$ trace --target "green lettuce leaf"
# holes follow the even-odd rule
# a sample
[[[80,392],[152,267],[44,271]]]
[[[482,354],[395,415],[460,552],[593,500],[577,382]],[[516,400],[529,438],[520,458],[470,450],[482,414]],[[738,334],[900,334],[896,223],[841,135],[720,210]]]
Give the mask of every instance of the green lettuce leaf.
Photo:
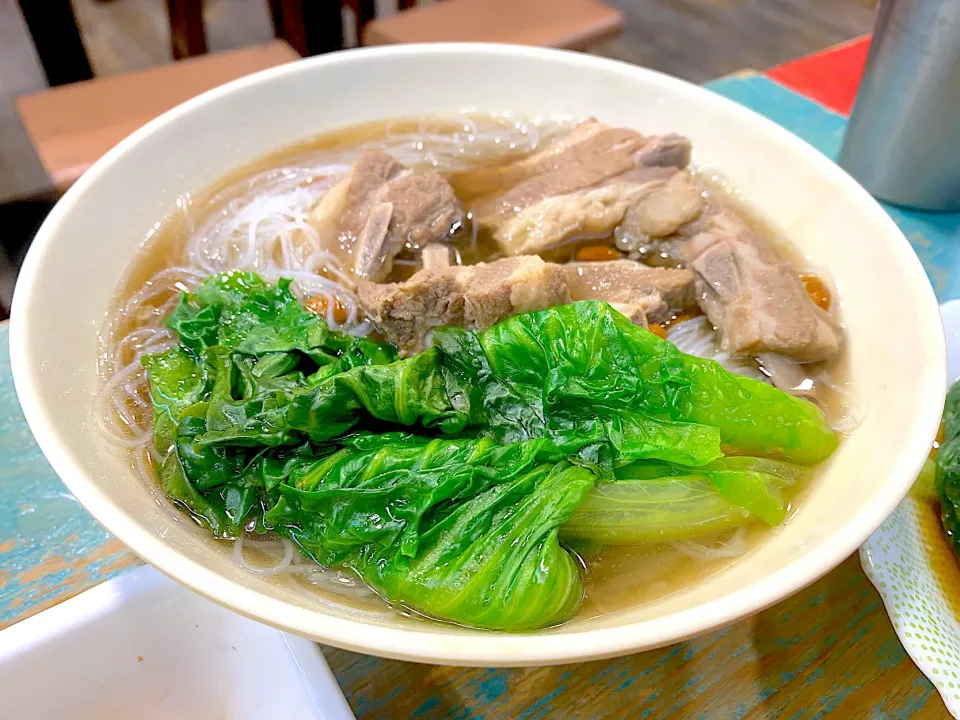
[[[786,515],[785,490],[801,478],[802,468],[757,457],[723,457],[722,443],[742,454],[781,456],[800,463],[813,463],[831,453],[837,441],[815,407],[765,385],[729,374],[715,363],[683,355],[674,346],[630,324],[605,304],[586,302],[518,316],[478,334],[457,328],[436,329],[433,349],[400,361],[393,347],[331,331],[323,320],[303,309],[284,280],[273,286],[250,272],[216,274],[183,298],[167,322],[180,338],[180,346],[143,359],[150,383],[160,482],[169,497],[220,538],[233,538],[250,528],[291,537],[303,552],[325,566],[350,568],[388,600],[429,616],[476,627],[517,630],[553,625],[575,614],[584,593],[577,560],[559,541],[651,542],[703,535],[755,520],[775,525]]]
[[[141,363],[148,375],[154,415],[154,448],[160,456],[164,457],[175,447],[177,427],[181,413],[186,408],[200,401],[212,386],[212,379],[207,367],[181,346],[175,346],[166,352],[142,357]]]
[[[554,410],[548,414],[543,432],[570,458],[607,476],[606,468],[641,459],[655,459],[692,465],[701,465],[721,457],[719,430],[711,426],[662,420],[628,410],[615,411],[600,407],[576,411],[565,409]],[[501,433],[489,433],[503,441],[508,441]]]
[[[939,447],[936,460],[936,473],[935,482],[940,500],[941,521],[945,531],[955,551],[960,555],[960,381],[949,389],[946,397],[943,417],[944,431],[944,441]]]
[[[559,462],[555,467],[541,466],[508,483],[497,485],[467,501],[454,505],[421,536],[421,552],[412,560],[392,552],[365,554],[353,565],[363,578],[391,602],[403,604],[425,615],[475,627],[514,631],[528,630],[560,624],[576,614],[583,600],[583,588],[578,560],[559,545],[558,530],[593,486],[594,478],[588,470]]]
[[[140,360],[148,375],[154,414],[154,443],[159,459],[161,483],[170,497],[220,537],[234,537],[251,517],[258,521],[277,484],[277,462],[308,453],[314,460],[328,451],[310,445],[308,435],[287,423],[287,411],[291,394],[305,391],[335,375],[361,366],[394,362],[397,355],[393,347],[331,331],[322,319],[306,311],[289,290],[289,280],[272,286],[253,273],[233,272],[211,276],[191,294],[184,294],[178,307],[168,319],[168,325],[177,332],[181,345]],[[276,448],[276,458],[263,455],[266,448]],[[176,462],[168,459],[175,448]]]
[[[636,462],[615,470],[617,480],[641,480],[683,475],[700,477],[708,481],[719,495],[770,525],[776,525],[784,520],[787,510],[787,503],[784,497],[784,490],[797,486],[809,472],[806,468],[785,462],[764,458],[735,456],[722,458],[700,467],[693,467],[670,463],[654,462]]]
[[[603,545],[648,544],[708,536],[744,525],[749,521],[749,513],[723,498],[704,477],[679,475],[653,479],[598,483],[568,520],[561,527],[561,537],[568,542]]]
[[[684,355],[672,345],[635,326],[603,303],[584,302],[517,316],[478,334],[452,327],[436,329],[435,348],[408,359],[382,364],[389,354],[366,353],[367,362],[327,372],[326,367],[307,375],[288,354],[301,351],[323,334],[311,328],[325,326],[321,319],[277,301],[273,294],[290,294],[284,286],[262,286],[243,274],[208,282],[181,306],[184,317],[195,318],[213,308],[221,329],[215,340],[224,347],[253,348],[265,355],[233,359],[240,386],[234,396],[215,399],[209,430],[196,441],[205,445],[285,445],[332,440],[355,427],[377,422],[420,427],[450,435],[469,430],[505,442],[550,437],[572,459],[607,475],[612,465],[645,457],[699,466],[721,457],[721,442],[743,453],[781,456],[810,464],[828,456],[837,444],[835,436],[815,406],[761,383],[731,374],[715,362]],[[277,327],[294,322],[296,342],[279,343],[280,331],[260,332],[254,344],[249,338],[265,321],[265,306],[273,310]],[[195,336],[212,342],[214,333],[191,326]],[[248,339],[237,340],[237,327],[247,329]],[[240,302],[251,293],[257,294],[257,303]],[[279,347],[293,347],[285,358]]]
[[[456,440],[394,437],[389,442],[361,435],[349,441],[350,446],[296,473],[290,484],[280,485],[281,499],[264,517],[266,526],[291,538],[322,565],[350,567],[388,600],[429,616],[475,627],[518,630],[551,625],[569,618],[579,608],[583,591],[576,560],[560,547],[556,531],[594,484],[591,472],[557,461],[561,455],[548,439],[502,445],[490,439]]]
[[[294,539],[323,565],[342,563],[349,553],[370,544],[385,547],[397,544],[403,555],[416,555],[423,517],[439,504],[473,497],[494,484],[503,483],[539,465],[556,463],[562,457],[556,448],[547,440],[501,445],[489,439],[431,439],[412,437],[365,445],[363,434],[337,452],[310,465],[298,468],[280,488],[281,499],[264,520],[272,528],[296,528]]]
[[[337,372],[362,364],[384,364],[397,359],[395,348],[364,338],[354,338],[342,333],[331,331],[323,319],[305,309],[289,290],[291,280],[282,279],[276,284],[270,284],[252,272],[231,271],[212,275],[191,294],[185,294],[181,302],[168,319],[168,326],[177,332],[182,344],[197,354],[207,347],[222,345],[244,355],[262,356],[271,353],[301,353],[309,357],[318,368],[336,364]]]
[[[209,528],[215,537],[223,539],[233,538],[224,506],[198,490],[188,477],[181,463],[178,453],[172,452],[163,457],[158,474],[161,488],[174,504],[183,508],[199,523]]]
[[[429,350],[416,356],[385,365],[373,365],[354,368],[328,378],[314,386],[292,394],[287,398],[286,421],[289,427],[301,431],[315,441],[324,441],[341,435],[365,418],[408,426],[418,424],[427,429],[435,428],[449,434],[460,432],[467,424],[467,417],[453,408],[446,395],[442,376],[435,351]]]
[[[175,451],[181,443],[180,432],[185,425],[182,417],[195,408],[205,406],[201,399],[209,394],[215,380],[216,369],[206,362],[198,360],[180,345],[164,352],[143,357],[140,361],[148,374],[154,417],[154,450],[158,461],[160,485],[171,501],[187,510],[197,521],[208,526],[217,537],[229,537],[229,522],[223,505],[205,497],[182,464],[181,453]]]
[[[783,491],[799,483],[807,471],[802,467],[762,458],[730,457],[699,467],[647,461],[635,462],[616,469],[616,482],[599,483],[561,528],[561,537],[566,541],[596,544],[622,544],[653,543],[710,536],[758,520],[769,525],[779,524],[784,519],[787,508]]]
[[[549,435],[551,408],[570,406],[577,412],[633,410],[662,420],[711,426],[719,431],[721,441],[741,452],[759,455],[776,455],[808,465],[826,459],[836,447],[838,440],[817,407],[766,384],[728,372],[719,363],[683,354],[670,343],[634,325],[603,302],[585,301],[515,316],[477,334],[458,328],[440,328],[434,332],[434,344],[440,351],[447,378],[448,393],[456,408],[469,414],[474,424],[485,424],[508,441]]]

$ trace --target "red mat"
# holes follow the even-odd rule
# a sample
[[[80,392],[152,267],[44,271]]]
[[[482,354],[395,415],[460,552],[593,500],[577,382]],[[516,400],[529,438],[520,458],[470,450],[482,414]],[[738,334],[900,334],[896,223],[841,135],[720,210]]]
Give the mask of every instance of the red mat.
[[[767,77],[843,115],[850,115],[870,47],[870,36],[864,36],[850,41],[769,69],[764,73]]]

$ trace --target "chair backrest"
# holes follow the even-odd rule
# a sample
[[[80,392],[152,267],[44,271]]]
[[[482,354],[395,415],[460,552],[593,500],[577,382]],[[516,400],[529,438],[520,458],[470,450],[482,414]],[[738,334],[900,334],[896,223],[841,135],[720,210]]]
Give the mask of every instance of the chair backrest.
[[[624,21],[620,12],[596,0],[446,0],[374,20],[366,25],[363,42],[368,45],[450,41],[455,42],[499,42],[583,50],[620,32]]]
[[[267,4],[275,37],[284,40],[302,56],[313,55],[343,49],[344,43],[341,3],[335,0],[264,0]],[[205,28],[203,18],[203,0],[166,0],[170,25],[171,48],[174,60],[206,53],[207,47]],[[358,38],[362,36],[363,29],[376,15],[376,0],[342,0],[342,5],[350,8],[355,15]],[[398,0],[398,7],[402,9],[413,6],[417,0]]]
[[[59,189],[66,189],[96,160],[123,138],[161,113],[207,90],[243,76],[299,58],[298,54],[282,40],[269,44],[203,56],[137,72],[98,79],[51,89],[17,98],[16,105],[24,126],[46,171]]]

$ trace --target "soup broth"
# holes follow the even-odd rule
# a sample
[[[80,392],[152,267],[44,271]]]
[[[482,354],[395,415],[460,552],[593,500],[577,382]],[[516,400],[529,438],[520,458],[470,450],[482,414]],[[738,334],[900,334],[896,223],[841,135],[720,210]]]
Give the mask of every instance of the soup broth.
[[[350,271],[343,256],[325,250],[311,212],[346,178],[366,150],[384,150],[413,172],[436,171],[449,182],[465,212],[447,238],[453,265],[472,266],[507,257],[493,227],[480,223],[471,211],[479,196],[457,180],[469,169],[505,167],[548,147],[574,128],[573,122],[485,116],[448,119],[424,118],[372,123],[330,132],[291,146],[233,172],[211,188],[184,195],[171,213],[151,230],[117,291],[116,304],[103,330],[99,368],[103,381],[100,412],[105,438],[129,454],[136,471],[156,484],[157,449],[153,445],[150,393],[140,358],[172,347],[178,339],[164,322],[181,298],[213,273],[234,269],[254,271],[270,282],[292,277],[294,294],[302,301],[310,301],[333,329],[382,340],[377,324],[366,315],[357,294],[361,282]],[[585,599],[579,617],[593,617],[652,602],[696,584],[736,562],[772,532],[762,521],[694,539],[600,547],[589,543],[565,542],[582,565]],[[768,382],[775,373],[791,373],[783,388],[817,403],[838,432],[848,430],[857,419],[849,416],[844,390],[842,353],[829,360],[802,364],[769,356],[735,358],[721,349],[713,327],[699,309],[660,321],[658,330],[685,352],[714,358],[734,371]],[[250,572],[271,577],[275,582],[299,582],[317,591],[318,601],[347,605],[362,617],[376,618],[386,612],[413,613],[398,602],[390,608],[350,570],[323,568],[301,554],[290,540],[268,537],[252,531],[224,548]],[[806,264],[779,232],[767,223],[715,174],[694,170],[689,174],[704,200],[712,206],[733,209],[755,233],[769,240],[802,272]],[[623,250],[613,233],[574,236],[538,255],[548,262],[562,264],[590,257],[650,261],[644,250]],[[392,270],[379,282],[402,283],[419,272],[421,245],[408,240],[392,259]],[[788,516],[803,490],[783,488]],[[822,278],[835,317],[839,302],[828,278]],[[685,263],[665,254],[651,265],[671,267]],[[786,369],[767,367],[780,362]]]

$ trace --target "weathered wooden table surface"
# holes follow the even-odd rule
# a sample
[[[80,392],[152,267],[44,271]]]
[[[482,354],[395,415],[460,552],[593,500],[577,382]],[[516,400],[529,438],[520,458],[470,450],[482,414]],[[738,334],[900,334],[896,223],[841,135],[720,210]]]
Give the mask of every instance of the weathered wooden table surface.
[[[878,596],[853,557],[815,584],[773,608],[714,633],[658,651],[573,666],[508,670],[437,667],[379,659],[328,647],[326,656],[358,718],[444,718],[464,720],[534,720],[538,718],[778,718],[942,718],[948,716],[935,690],[910,661],[897,640]],[[0,324],[0,629],[125,571],[139,561],[93,521],[52,472],[30,436],[15,396],[9,366],[7,327]],[[713,83],[713,89],[773,118],[834,157],[846,122],[843,117],[758,74],[746,73]],[[923,261],[941,300],[960,297],[960,273],[950,271],[960,260],[960,215],[923,215],[890,209]],[[830,87],[815,98],[841,111],[856,85],[833,72]],[[772,76],[797,87],[821,70],[790,70]]]

